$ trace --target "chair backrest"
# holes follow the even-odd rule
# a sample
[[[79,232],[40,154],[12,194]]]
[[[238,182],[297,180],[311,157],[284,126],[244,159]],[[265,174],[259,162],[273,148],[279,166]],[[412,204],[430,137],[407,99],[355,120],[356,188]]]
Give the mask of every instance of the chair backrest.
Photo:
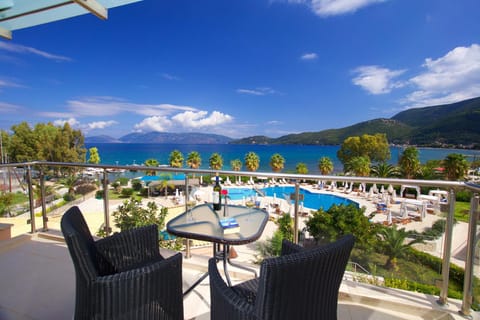
[[[95,279],[98,275],[97,251],[95,246],[95,242],[91,234],[83,216],[80,210],[77,206],[73,206],[65,212],[61,220],[61,228],[66,242],[75,268],[77,279],[81,281],[87,281]]]
[[[338,292],[354,242],[354,236],[347,235],[335,242],[310,249],[305,249],[300,252],[263,260],[261,267],[258,290],[255,305],[255,312],[260,319],[300,319],[304,320],[313,319],[337,319]]]

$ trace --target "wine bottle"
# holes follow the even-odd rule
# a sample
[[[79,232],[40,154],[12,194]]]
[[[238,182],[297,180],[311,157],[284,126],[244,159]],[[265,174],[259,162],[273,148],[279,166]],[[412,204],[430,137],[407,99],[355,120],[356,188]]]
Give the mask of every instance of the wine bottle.
[[[221,208],[221,189],[222,189],[219,182],[219,176],[217,175],[216,177],[215,184],[213,188],[213,209],[219,211]]]

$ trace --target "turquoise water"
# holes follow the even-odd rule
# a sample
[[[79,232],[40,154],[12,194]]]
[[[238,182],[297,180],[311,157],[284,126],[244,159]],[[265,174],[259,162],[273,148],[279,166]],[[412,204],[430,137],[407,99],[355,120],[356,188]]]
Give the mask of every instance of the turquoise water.
[[[333,205],[356,203],[348,199],[334,195],[313,193],[307,190],[300,188],[300,194],[304,195],[303,207],[304,207],[316,210],[320,208],[327,210]],[[279,199],[289,199],[290,194],[295,192],[295,188],[290,186],[274,186],[260,189],[265,195],[271,197],[275,196]],[[233,200],[249,199],[258,195],[254,189],[250,188],[226,188],[228,191],[229,197]]]
[[[339,146],[286,145],[245,145],[213,144],[193,145],[161,144],[141,144],[106,143],[102,144],[85,144],[86,148],[97,147],[101,160],[101,164],[124,165],[141,164],[151,157],[163,164],[168,164],[169,156],[173,150],[178,150],[183,153],[185,160],[189,152],[196,151],[200,154],[202,161],[201,169],[208,169],[210,156],[215,152],[219,153],[223,159],[223,170],[231,170],[230,161],[234,159],[240,159],[243,164],[245,155],[251,151],[256,153],[260,159],[260,165],[259,172],[272,172],[268,162],[274,153],[280,153],[285,159],[285,167],[283,172],[295,172],[296,165],[301,162],[306,164],[310,174],[319,174],[318,165],[318,160],[324,156],[330,157],[334,163],[335,172],[342,172],[342,165],[336,156]],[[449,153],[459,153],[467,155],[470,161],[476,158],[480,158],[480,150],[441,149],[419,148],[419,158],[422,163],[434,159],[443,160]],[[390,163],[396,164],[402,151],[401,147],[391,147],[391,158]]]

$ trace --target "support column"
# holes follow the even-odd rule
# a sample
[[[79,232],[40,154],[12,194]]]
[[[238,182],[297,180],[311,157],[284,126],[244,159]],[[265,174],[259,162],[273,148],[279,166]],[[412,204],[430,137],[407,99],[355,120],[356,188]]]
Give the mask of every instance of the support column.
[[[447,305],[448,293],[449,276],[451,253],[452,241],[455,206],[456,199],[454,190],[452,188],[449,195],[449,210],[446,221],[445,230],[444,247],[442,265],[442,286],[439,299],[437,301],[438,304],[443,305]]]
[[[45,232],[48,231],[48,219],[46,209],[46,199],[45,184],[44,177],[43,168],[39,168],[40,172],[39,176],[40,178],[41,199],[42,211],[43,229],[41,229]]]
[[[110,235],[111,231],[110,224],[109,207],[108,190],[108,173],[106,169],[104,169],[103,176],[103,187],[104,195],[103,193],[104,209],[104,230],[106,235]]]
[[[31,167],[27,165],[27,170],[28,190],[29,201],[30,213],[30,217],[31,233],[35,233],[36,231],[35,221],[34,202],[34,197],[32,183]]]

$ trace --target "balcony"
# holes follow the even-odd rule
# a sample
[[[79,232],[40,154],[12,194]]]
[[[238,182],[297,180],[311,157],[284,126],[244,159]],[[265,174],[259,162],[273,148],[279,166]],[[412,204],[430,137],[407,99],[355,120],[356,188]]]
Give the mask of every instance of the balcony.
[[[43,212],[42,208],[35,209],[33,204],[28,212],[17,218],[7,218],[13,225],[11,231],[12,239],[0,241],[0,266],[2,270],[0,280],[4,289],[0,301],[0,319],[59,319],[70,318],[73,313],[74,303],[74,270],[65,244],[63,243],[59,225],[61,214],[47,214],[35,216],[35,212]],[[463,300],[447,299],[443,285],[440,296],[435,296],[371,285],[354,281],[355,274],[347,271],[340,289],[338,319],[464,319],[460,311],[475,319],[480,319],[479,314],[470,309],[470,296],[466,293]],[[305,176],[282,174],[223,171],[219,174],[272,177],[276,178],[339,181],[397,184],[441,187],[448,190],[461,187],[478,192],[478,186],[457,182],[362,178],[358,177],[316,176]],[[185,319],[209,319],[209,291],[208,278],[184,299]],[[110,226],[109,213],[118,203],[109,200],[106,193],[102,200],[90,199],[82,202],[79,206],[95,206],[89,209],[82,209],[86,214],[86,218],[93,234],[101,227]],[[209,247],[188,247],[190,258],[185,258],[183,268],[184,286],[187,287],[206,271],[207,261],[212,252]],[[467,254],[476,247],[468,246],[468,242],[476,243],[476,215],[471,215],[470,223],[464,232],[475,235],[466,239],[465,260],[455,263],[464,263],[466,268],[465,281],[467,289],[474,271],[473,262],[474,254]],[[441,257],[451,263],[459,256],[455,253],[456,243],[452,244],[453,230],[447,226]],[[238,262],[251,265],[255,251],[255,245],[237,246]],[[213,174],[213,171],[181,169],[159,168],[158,171],[183,171],[188,174],[192,172],[196,174]],[[240,270],[232,270],[232,275],[236,281],[242,281],[252,276]],[[32,166],[41,167],[43,163],[22,164],[25,168],[28,176]],[[275,225],[268,224],[262,238],[270,236]],[[476,201],[472,201],[472,212],[478,212],[478,196]],[[98,166],[106,176],[110,167]],[[65,166],[66,164],[49,164],[47,166]],[[67,164],[69,166],[86,167],[86,165]],[[446,304],[438,304],[443,298]],[[365,205],[373,205],[366,201]],[[30,224],[25,223],[30,218]],[[448,221],[451,214],[446,216]]]

